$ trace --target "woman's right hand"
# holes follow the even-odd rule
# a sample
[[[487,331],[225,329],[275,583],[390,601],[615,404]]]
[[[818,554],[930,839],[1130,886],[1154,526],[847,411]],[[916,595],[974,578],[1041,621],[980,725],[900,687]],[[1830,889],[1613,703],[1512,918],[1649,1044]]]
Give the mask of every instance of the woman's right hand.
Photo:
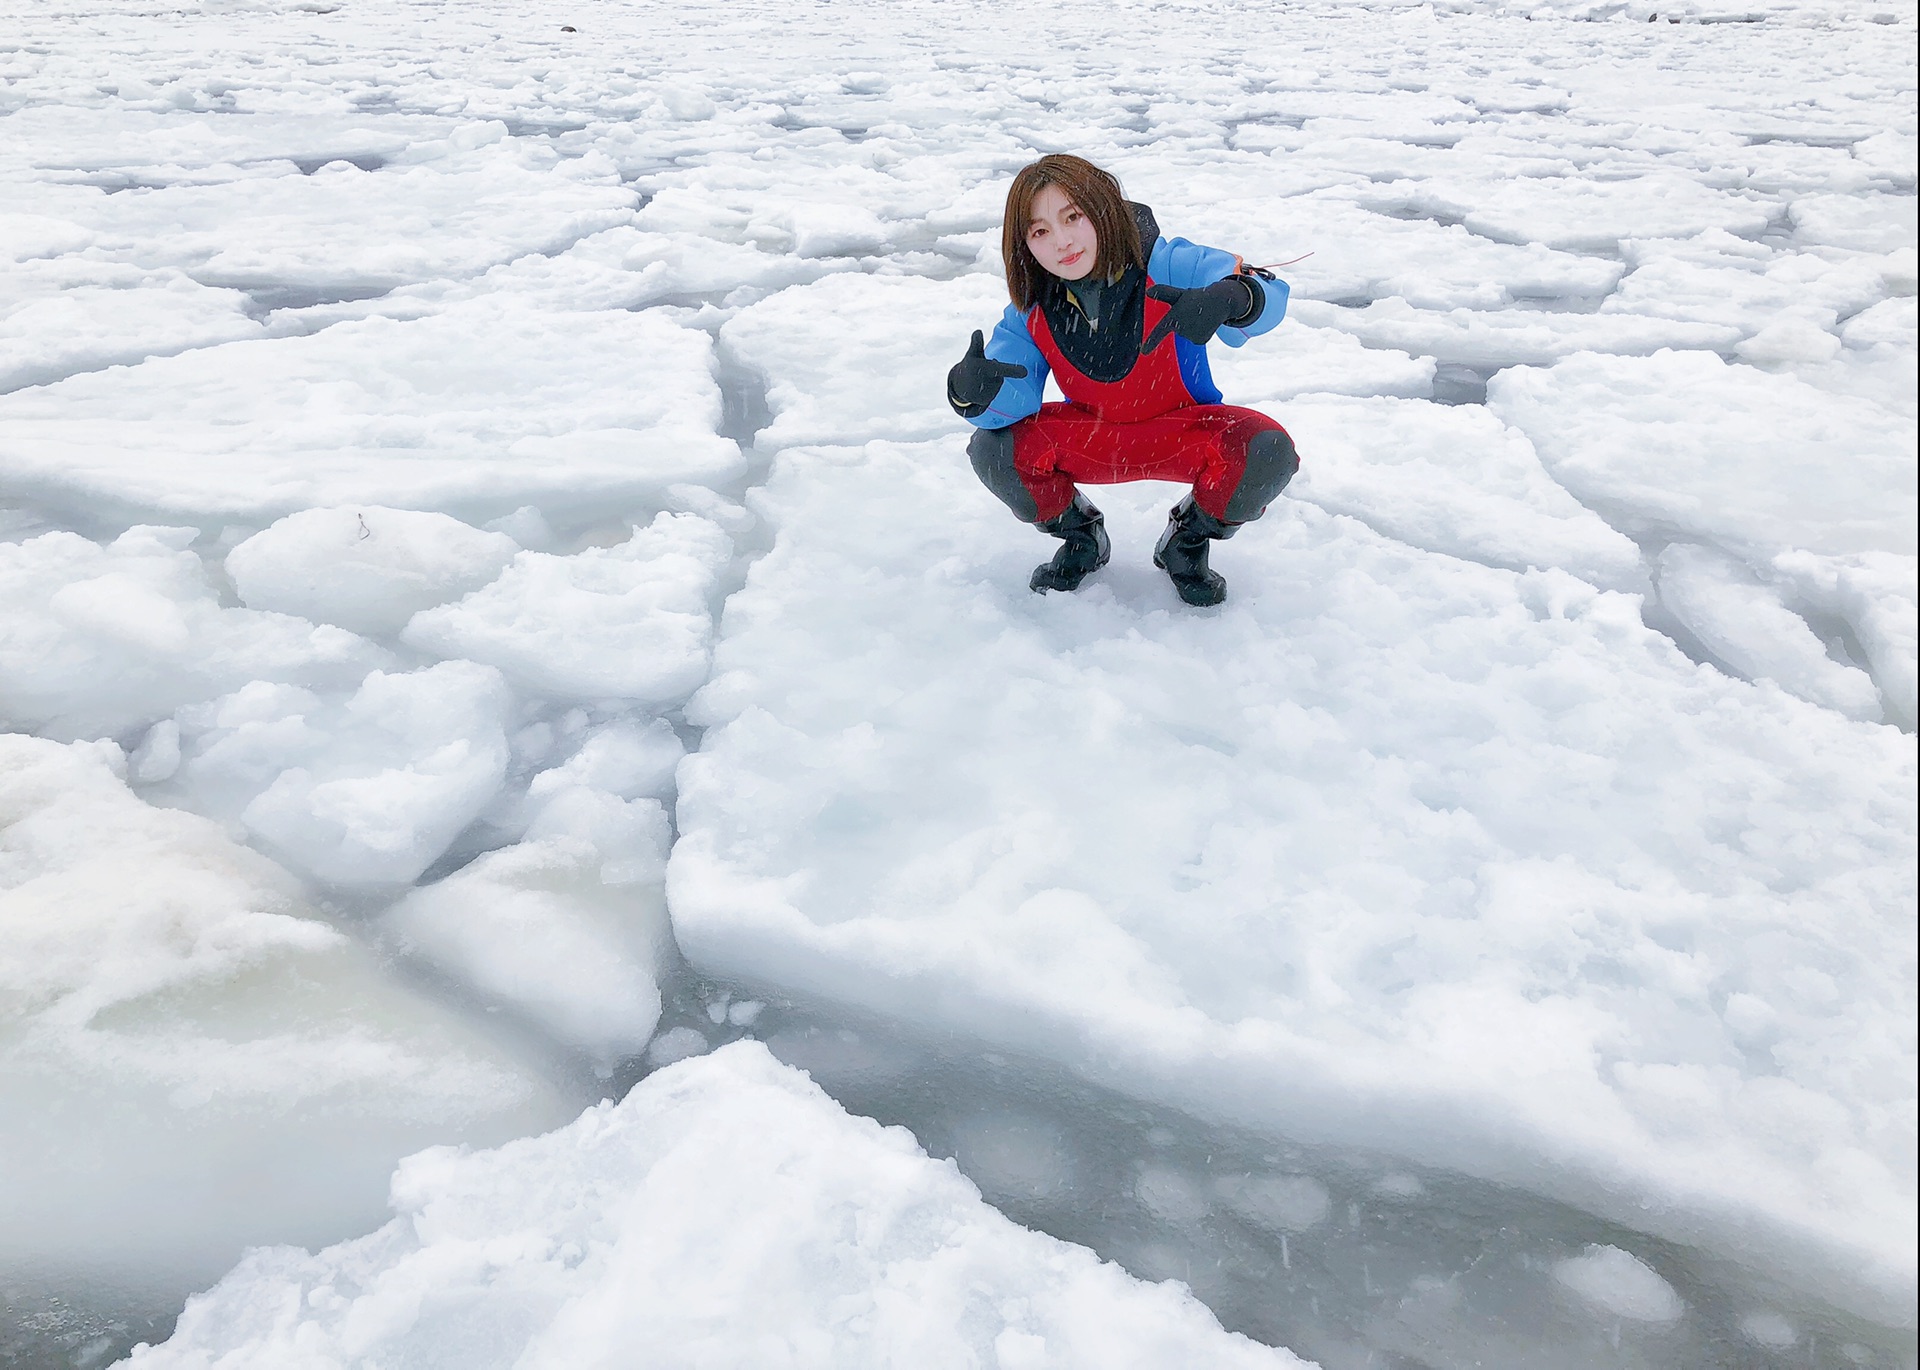
[[[975,329],[968,352],[948,373],[948,398],[956,409],[978,412],[986,407],[997,394],[1003,381],[1008,378],[1024,378],[1028,373],[1026,366],[996,361],[985,357],[983,332]]]

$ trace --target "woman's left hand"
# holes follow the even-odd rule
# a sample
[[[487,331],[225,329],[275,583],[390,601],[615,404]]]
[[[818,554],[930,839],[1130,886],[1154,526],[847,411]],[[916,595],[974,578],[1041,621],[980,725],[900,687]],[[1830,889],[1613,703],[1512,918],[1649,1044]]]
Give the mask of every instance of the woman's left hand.
[[[1203,345],[1211,340],[1222,325],[1248,317],[1257,302],[1250,283],[1234,275],[1199,289],[1184,289],[1161,285],[1149,286],[1147,297],[1171,305],[1169,311],[1143,340],[1139,348],[1142,355],[1152,352],[1171,331],[1195,345]]]

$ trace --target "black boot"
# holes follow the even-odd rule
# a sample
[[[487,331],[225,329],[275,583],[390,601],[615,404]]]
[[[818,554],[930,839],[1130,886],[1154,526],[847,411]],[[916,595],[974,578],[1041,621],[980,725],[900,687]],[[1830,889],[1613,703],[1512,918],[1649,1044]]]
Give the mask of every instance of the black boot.
[[[1226,584],[1223,578],[1208,568],[1208,541],[1229,538],[1239,527],[1214,518],[1198,507],[1190,494],[1170,511],[1168,527],[1155,547],[1154,564],[1167,572],[1181,599],[1187,604],[1204,607],[1219,604],[1226,596]]]
[[[1062,540],[1051,561],[1034,569],[1029,587],[1035,592],[1076,590],[1086,576],[1108,563],[1111,545],[1104,528],[1104,515],[1077,491],[1070,506],[1055,518],[1035,525],[1042,531]]]

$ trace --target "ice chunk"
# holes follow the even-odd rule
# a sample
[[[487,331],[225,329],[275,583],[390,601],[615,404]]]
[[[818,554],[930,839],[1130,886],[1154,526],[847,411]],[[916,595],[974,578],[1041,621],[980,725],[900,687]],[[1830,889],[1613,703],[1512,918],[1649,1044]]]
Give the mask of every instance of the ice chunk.
[[[1581,1255],[1560,1260],[1553,1267],[1554,1279],[1603,1312],[1640,1322],[1669,1323],[1679,1319],[1686,1306],[1668,1282],[1635,1256],[1614,1246],[1593,1245]]]
[[[634,700],[658,706],[678,703],[706,674],[712,629],[710,599],[718,572],[731,560],[732,544],[716,525],[696,515],[664,513],[616,547],[589,549],[571,557],[524,551],[494,583],[456,603],[416,614],[402,636],[406,644],[446,656],[460,656],[495,665],[526,690],[556,698]]]
[[[141,804],[117,777],[118,749],[0,735],[0,1061],[9,1098],[0,1116],[0,1271],[138,1281],[211,1278],[249,1244],[332,1241],[377,1221],[387,1175],[396,1157],[434,1141],[491,1143],[559,1122],[581,1104],[545,1082],[533,1063],[391,978],[373,954],[312,915],[295,880],[203,818]]]
[[[503,533],[481,531],[442,513],[363,506],[305,510],[284,518],[233,548],[224,563],[243,602],[255,608],[274,610],[372,635],[389,636],[398,632],[416,612],[456,599],[492,580],[520,549]]]
[[[1223,1178],[1215,1183],[1216,1191],[1229,1208],[1257,1226],[1280,1232],[1298,1232],[1310,1229],[1325,1219],[1330,1208],[1330,1195],[1325,1186],[1310,1176],[1298,1175],[1267,1176],[1248,1175]]]
[[[1893,1318],[1913,1285],[1914,1192],[1905,1104],[1912,1062],[1913,748],[1904,736],[1700,669],[1644,623],[1639,596],[1603,592],[1559,569],[1510,571],[1416,549],[1288,497],[1214,553],[1231,593],[1218,613],[1188,613],[1147,558],[1165,518],[1165,491],[1123,485],[1098,491],[1116,556],[1075,596],[1033,596],[1025,584],[1047,546],[976,485],[958,434],[940,443],[784,450],[755,503],[775,537],[729,605],[712,679],[687,705],[704,747],[682,763],[669,895],[678,941],[697,969],[1038,1055],[1113,1087],[1228,1121],[1527,1186],[1667,1237],[1738,1255],[1837,1301]],[[1766,1001],[1776,1018],[1760,1055],[1746,1014],[1720,1010],[1734,991]],[[1697,488],[1736,508],[1748,489],[1706,482]],[[1864,511],[1871,464],[1853,477]]]
[[[780,292],[736,316],[721,330],[721,340],[770,379],[767,399],[776,417],[759,438],[762,446],[828,440],[847,442],[872,437],[915,438],[950,429],[955,421],[944,397],[944,371],[964,352],[971,329],[990,327],[1006,304],[1004,284],[987,277],[964,277],[954,281],[844,274]],[[827,320],[886,318],[887,329],[836,328],[830,345],[823,345],[819,330]],[[875,377],[913,377],[911,385],[875,383]],[[926,358],[926,365],[903,369],[902,355]]]
[[[1077,1161],[1059,1127],[1046,1119],[995,1112],[962,1119],[954,1128],[953,1139],[960,1165],[997,1201],[1020,1206],[1060,1198],[1072,1189]]]
[[[1286,494],[1361,520],[1388,535],[1429,550],[1510,567],[1560,567],[1596,584],[1623,589],[1644,585],[1638,547],[1581,504],[1547,474],[1528,439],[1479,406],[1440,406],[1421,400],[1346,400],[1314,397],[1276,409],[1302,453],[1302,468]]]
[[[1160,1221],[1178,1226],[1188,1226],[1203,1220],[1211,1207],[1201,1186],[1191,1177],[1173,1168],[1149,1165],[1141,1168],[1134,1182],[1134,1196]]]
[[[1616,180],[1547,175],[1508,176],[1473,188],[1466,227],[1506,241],[1535,242],[1563,248],[1608,249],[1627,238],[1689,237],[1713,227],[1733,234],[1761,232],[1773,218],[1773,205],[1751,194],[1721,190],[1685,175],[1665,170]]]
[[[6,726],[65,739],[111,736],[128,738],[184,705],[220,695],[254,679],[321,687],[349,683],[391,658],[373,644],[348,632],[275,613],[223,606],[191,544],[197,530],[137,526],[104,547],[69,532],[52,532],[17,543],[0,543],[0,598],[10,607],[0,626],[0,695]]]
[[[1783,605],[1778,595],[1740,565],[1706,547],[1675,543],[1662,552],[1658,564],[1659,599],[1716,657],[1751,679],[1770,679],[1797,696],[1856,718],[1876,720],[1880,717],[1879,694],[1866,672],[1832,659],[1805,619]]]
[[[1795,200],[1789,208],[1798,238],[1811,243],[1875,252],[1887,252],[1913,244],[1918,230],[1914,196],[1870,193],[1844,195],[1830,194],[1806,196]]]
[[[414,139],[359,135],[360,149],[335,145],[332,159],[304,176],[286,151],[255,175],[176,182],[130,196],[100,196],[85,209],[83,222],[108,239],[143,238],[211,284],[389,288],[407,281],[470,276],[526,253],[548,250],[631,219],[632,197],[618,186],[599,186],[549,175],[540,157],[495,119],[441,127],[443,137]],[[369,171],[346,157],[366,154],[368,142],[386,147],[395,164]],[[256,142],[243,156],[264,151]]]
[[[1181,165],[1149,161],[1128,178],[1132,193],[1156,204],[1165,230],[1194,240],[1232,247],[1254,262],[1281,261],[1311,250],[1312,255],[1281,270],[1297,302],[1398,297],[1423,310],[1492,309],[1527,300],[1596,300],[1605,296],[1622,274],[1622,263],[1601,257],[1554,250],[1537,242],[1497,242],[1461,227],[1457,221],[1481,198],[1481,186],[1438,195],[1431,180],[1394,177],[1386,186],[1356,181],[1353,158],[1392,157],[1397,163],[1435,153],[1403,144],[1340,148],[1335,142],[1332,163],[1307,168],[1296,158],[1265,163],[1255,184],[1229,162]],[[1318,117],[1332,102],[1354,100],[1354,93],[1317,90],[1309,98],[1293,92],[1291,98]],[[1303,131],[1298,136],[1311,153],[1325,146],[1317,135]],[[1306,193],[1281,187],[1294,179]],[[1423,135],[1449,137],[1441,128]]]
[[[565,806],[550,803],[536,826],[542,836],[483,856],[434,885],[415,890],[384,914],[380,923],[389,937],[488,1000],[513,1006],[557,1040],[607,1065],[646,1046],[660,1015],[659,976],[670,938],[661,888],[669,831],[665,811],[653,799],[628,802],[584,791]]]
[[[349,698],[328,700],[302,690],[258,684],[180,714],[185,760],[162,792],[208,814],[238,822],[260,842],[292,865],[324,881],[350,885],[402,883],[418,877],[495,796],[505,776],[510,752],[504,730],[512,698],[496,670],[456,660],[405,674],[371,673]]]
[[[1647,358],[1576,356],[1547,369],[1515,368],[1490,381],[1488,407],[1529,436],[1549,471],[1577,496],[1629,533],[1683,531],[1703,540],[1773,551],[1795,548],[1824,553],[1883,551],[1913,556],[1916,546],[1916,507],[1908,497],[1917,475],[1912,422],[1876,406],[1838,398],[1790,377],[1770,375],[1704,353],[1662,352]]]
[[[561,789],[577,785],[614,794],[627,799],[649,796],[664,799],[670,797],[674,772],[685,752],[677,733],[662,719],[644,722],[623,717],[595,730],[567,762],[535,775],[528,792],[536,803]]]
[[[1311,327],[1291,318],[1256,344],[1238,349],[1212,348],[1208,364],[1226,403],[1256,407],[1306,394],[1429,397],[1436,365],[1431,357],[1416,358],[1402,351],[1367,347],[1349,333],[1336,329]]]
[[[246,313],[247,297],[237,290],[206,287],[179,270],[144,268],[85,259],[65,258],[12,264],[0,282],[0,393],[28,385],[45,384],[70,374],[260,335],[263,327]]]
[[[661,1034],[649,1044],[646,1054],[648,1061],[657,1067],[705,1053],[709,1048],[707,1040],[701,1033],[689,1027],[677,1026]]]
[[[799,205],[790,211],[795,253],[802,257],[822,257],[860,255],[884,249],[888,236],[887,227],[871,211],[859,206],[843,204]]]
[[[1849,319],[1841,330],[1841,338],[1849,346],[1863,348],[1882,345],[1903,349],[1910,353],[1915,350],[1920,326],[1920,300],[1910,296],[1903,299],[1882,300]]]
[[[1734,345],[1743,331],[1732,325],[1623,313],[1573,313],[1521,308],[1488,310],[1459,307],[1445,310],[1416,308],[1400,297],[1389,297],[1357,310],[1301,299],[1289,312],[1307,324],[1348,332],[1370,348],[1396,349],[1470,367],[1496,368],[1549,362],[1585,350],[1626,355],[1649,354],[1663,348],[1716,348]]]
[[[264,520],[304,507],[380,505],[481,510],[476,521],[535,502],[549,513],[597,509],[610,500],[652,497],[674,484],[728,479],[743,467],[737,445],[716,435],[721,410],[709,336],[652,312],[544,310],[509,293],[495,293],[408,322],[375,317],[342,323],[306,336],[229,343],[0,397],[0,422],[9,432],[0,467],[5,478],[84,503],[106,500],[187,515]]]
[[[1842,557],[1820,557],[1806,552],[1788,552],[1775,557],[1771,568],[1815,604],[1845,621],[1860,643],[1891,718],[1911,730],[1916,723],[1916,659],[1920,654],[1920,567],[1915,558],[1872,552]]]
[[[1772,320],[1734,349],[1742,359],[1762,366],[1792,363],[1815,363],[1831,361],[1841,354],[1841,340],[1819,319],[1785,314]]]
[[[1305,1365],[1291,1354],[1225,1332],[1180,1284],[1144,1284],[1085,1250],[1019,1227],[988,1207],[951,1165],[929,1160],[906,1131],[848,1115],[758,1043],[738,1043],[658,1071],[620,1102],[599,1105],[562,1130],[481,1152],[430,1149],[403,1162],[391,1187],[398,1218],[373,1234],[314,1254],[288,1247],[251,1252],[215,1289],[190,1301],[169,1343],[135,1350],[129,1370],[200,1366],[217,1359],[326,1368],[454,1356],[469,1370],[623,1364],[663,1346],[732,1363],[749,1347],[749,1360],[853,1368],[966,1365],[1087,1370],[1278,1370]]]
[[[1738,1328],[1744,1336],[1759,1346],[1776,1351],[1792,1349],[1799,1341],[1798,1330],[1790,1320],[1776,1311],[1763,1309],[1752,1312],[1741,1318]]]
[[[176,772],[181,761],[180,732],[177,722],[171,719],[163,719],[152,726],[128,760],[129,778],[136,783],[151,784],[169,780]]]

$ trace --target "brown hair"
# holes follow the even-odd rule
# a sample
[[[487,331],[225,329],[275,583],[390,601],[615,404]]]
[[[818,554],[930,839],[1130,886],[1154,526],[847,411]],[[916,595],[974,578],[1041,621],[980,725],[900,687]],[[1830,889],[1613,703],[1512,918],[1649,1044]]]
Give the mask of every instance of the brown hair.
[[[1049,154],[1019,170],[1009,190],[1003,222],[1002,249],[1010,298],[1019,309],[1031,308],[1047,275],[1025,243],[1034,199],[1047,186],[1056,186],[1091,222],[1098,243],[1092,275],[1111,280],[1129,266],[1145,268],[1145,260],[1139,230],[1117,180],[1111,174],[1082,158],[1068,154]]]

